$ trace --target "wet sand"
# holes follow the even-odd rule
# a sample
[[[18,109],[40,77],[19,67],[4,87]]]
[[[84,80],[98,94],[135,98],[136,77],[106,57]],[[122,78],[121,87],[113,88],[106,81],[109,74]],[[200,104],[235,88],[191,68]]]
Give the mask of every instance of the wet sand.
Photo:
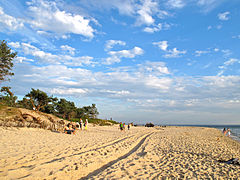
[[[154,128],[136,127],[132,127],[124,132],[120,132],[117,126],[106,127],[90,125],[88,131],[77,131],[76,135],[71,135],[53,132],[41,129],[23,128],[0,128],[0,179],[104,179],[176,179],[217,179],[221,178],[226,179],[238,179],[240,174],[240,166],[218,162],[218,160],[228,160],[232,158],[240,158],[240,144],[230,138],[223,136],[219,130],[210,128],[194,127],[168,127],[164,128],[158,127]]]

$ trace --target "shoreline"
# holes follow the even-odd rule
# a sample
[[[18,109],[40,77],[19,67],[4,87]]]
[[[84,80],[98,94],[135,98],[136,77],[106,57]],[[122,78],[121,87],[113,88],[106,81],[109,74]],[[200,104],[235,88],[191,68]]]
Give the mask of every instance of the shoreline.
[[[203,127],[184,127],[176,126],[147,128],[145,127],[131,127],[129,131],[121,132],[117,126],[103,127],[105,126],[92,126],[90,123],[88,131],[79,131],[74,135],[53,132],[41,129],[23,128],[6,128],[0,127],[0,139],[1,143],[0,148],[0,173],[0,179],[15,179],[19,178],[26,179],[85,179],[99,179],[103,178],[110,179],[144,179],[177,178],[181,179],[188,178],[192,179],[219,178],[238,178],[240,171],[240,166],[218,162],[221,160],[226,161],[232,158],[240,158],[240,143],[227,137],[224,137],[218,129]]]

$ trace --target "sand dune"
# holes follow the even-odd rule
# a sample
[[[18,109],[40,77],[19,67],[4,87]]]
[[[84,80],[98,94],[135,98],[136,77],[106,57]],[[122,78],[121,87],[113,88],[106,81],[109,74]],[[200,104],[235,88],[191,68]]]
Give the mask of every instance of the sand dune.
[[[90,126],[88,131],[79,131],[74,135],[53,132],[41,129],[21,128],[0,128],[1,132],[0,137],[0,179],[85,179],[147,179],[176,178],[182,179],[186,178],[195,179],[218,178],[238,178],[240,173],[240,166],[217,162],[220,160],[227,160],[233,157],[240,158],[240,144],[227,137],[224,137],[218,130],[208,128],[178,127],[156,128],[132,127],[130,131],[120,132],[117,126],[108,127],[94,126]]]

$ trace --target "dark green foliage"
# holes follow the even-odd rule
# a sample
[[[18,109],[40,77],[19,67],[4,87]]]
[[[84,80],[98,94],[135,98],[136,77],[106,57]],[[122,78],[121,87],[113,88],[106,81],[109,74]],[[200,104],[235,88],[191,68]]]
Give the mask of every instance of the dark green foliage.
[[[97,109],[96,104],[92,104],[91,106],[85,106],[81,108],[76,107],[74,103],[75,102],[67,101],[68,100],[61,98],[59,101],[57,97],[49,96],[44,92],[38,89],[36,90],[32,88],[30,92],[28,94],[27,93],[23,99],[16,102],[17,98],[10,90],[12,88],[8,87],[2,87],[0,97],[0,105],[15,106],[21,108],[25,108],[27,109],[39,111],[51,114],[53,114],[61,118],[73,121],[78,121],[81,117],[84,121],[88,118],[88,122],[95,124],[102,125],[107,125],[118,124],[116,123],[118,122],[105,120],[97,119],[97,116],[99,113]]]
[[[27,98],[29,98],[30,103],[31,103],[34,110],[39,111],[45,109],[43,108],[49,104],[49,103],[54,101],[56,99],[52,97],[48,97],[48,95],[44,92],[38,89],[36,90],[32,88],[31,92],[24,96]]]
[[[97,104],[92,104],[92,106],[85,106],[82,108],[84,113],[84,117],[85,115],[88,119],[89,118],[95,119],[99,113],[97,110],[96,105]]]
[[[56,109],[59,114],[62,114],[62,116],[64,119],[68,119],[69,120],[77,114],[76,110],[77,108],[75,106],[74,102],[67,101],[66,99],[60,99],[60,102],[59,100],[56,106]]]
[[[12,53],[11,49],[8,47],[6,41],[2,40],[4,41],[0,41],[0,82],[5,80],[9,80],[8,76],[11,76],[15,74],[11,72],[13,65],[13,60],[17,55],[17,53]]]
[[[13,107],[16,105],[17,96],[13,96],[15,95],[10,91],[11,87],[2,87],[1,89],[0,100],[1,104]]]

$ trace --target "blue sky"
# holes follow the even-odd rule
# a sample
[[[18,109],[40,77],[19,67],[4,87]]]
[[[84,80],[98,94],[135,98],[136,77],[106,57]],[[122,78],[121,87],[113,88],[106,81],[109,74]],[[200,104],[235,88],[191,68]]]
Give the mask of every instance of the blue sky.
[[[100,113],[99,118],[112,118],[118,121],[141,123],[151,122],[161,124],[240,124],[240,23],[240,0],[234,0],[105,0],[57,0],[53,1],[41,0],[0,0],[0,40],[7,40],[8,44],[13,50],[18,52],[18,56],[15,60],[14,75],[9,82],[2,84],[11,86],[15,94],[21,98],[33,88],[42,90],[57,97],[62,97],[74,102],[79,107],[95,103]]]

